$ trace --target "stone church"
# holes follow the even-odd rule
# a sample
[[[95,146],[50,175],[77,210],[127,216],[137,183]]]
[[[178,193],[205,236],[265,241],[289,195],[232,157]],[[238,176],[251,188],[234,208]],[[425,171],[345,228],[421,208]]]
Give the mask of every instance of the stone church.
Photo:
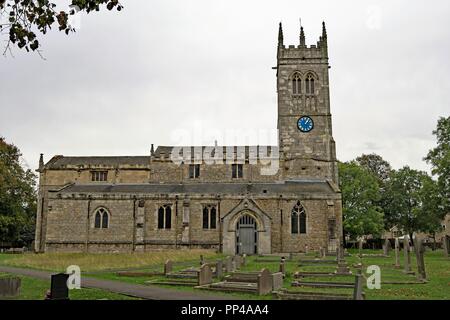
[[[328,48],[325,24],[318,42],[314,45],[306,46],[304,30],[300,28],[299,45],[284,45],[282,27],[280,22],[277,49],[276,82],[278,98],[277,126],[279,139],[277,146],[195,146],[189,147],[159,146],[146,156],[54,156],[45,164],[41,153],[38,171],[40,175],[35,245],[35,252],[139,252],[167,249],[211,248],[227,254],[260,254],[300,252],[325,248],[331,251],[342,236],[342,207],[338,179],[337,164],[330,109]]]

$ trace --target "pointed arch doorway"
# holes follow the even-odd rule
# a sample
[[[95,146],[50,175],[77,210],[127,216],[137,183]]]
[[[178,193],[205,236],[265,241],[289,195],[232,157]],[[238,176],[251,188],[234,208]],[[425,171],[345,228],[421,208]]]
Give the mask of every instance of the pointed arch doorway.
[[[238,219],[236,226],[236,253],[250,255],[258,253],[258,227],[255,218],[247,214],[245,214]]]

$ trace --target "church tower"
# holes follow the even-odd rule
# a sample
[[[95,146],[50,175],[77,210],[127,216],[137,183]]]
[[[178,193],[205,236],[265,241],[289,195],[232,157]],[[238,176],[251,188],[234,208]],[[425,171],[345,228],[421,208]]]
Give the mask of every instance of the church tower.
[[[280,159],[283,166],[283,174],[286,181],[301,178],[317,178],[331,180],[338,184],[335,144],[332,134],[332,121],[330,112],[327,33],[323,22],[322,33],[316,45],[306,46],[304,29],[300,26],[299,46],[291,45],[286,47],[283,42],[283,30],[280,22],[278,38],[277,65],[278,121],[280,155]]]

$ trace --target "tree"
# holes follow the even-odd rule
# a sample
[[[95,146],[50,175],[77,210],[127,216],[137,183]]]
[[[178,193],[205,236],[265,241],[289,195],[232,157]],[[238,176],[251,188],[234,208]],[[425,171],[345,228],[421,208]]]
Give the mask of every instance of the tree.
[[[360,166],[364,167],[377,177],[378,181],[381,183],[383,183],[390,179],[389,178],[392,168],[390,164],[379,155],[374,153],[370,154],[363,154],[355,159]]]
[[[29,244],[34,238],[34,222],[36,210],[36,176],[30,169],[24,170],[20,163],[21,155],[19,149],[15,146],[6,142],[4,138],[0,137],[0,242],[8,242],[19,245]]]
[[[7,44],[4,51],[4,55],[10,48],[11,43],[19,48],[23,48],[27,51],[31,50],[34,51],[38,49],[40,45],[36,32],[40,33],[45,35],[52,26],[57,26],[60,31],[64,31],[67,34],[76,30],[69,24],[69,16],[75,14],[80,11],[84,11],[87,13],[94,11],[99,11],[101,6],[105,5],[109,11],[115,8],[119,11],[124,7],[117,0],[72,0],[70,10],[59,10],[54,2],[47,0],[0,0],[0,32],[8,34]]]
[[[446,212],[444,209],[443,199],[440,193],[440,189],[437,182],[428,176],[424,178],[422,188],[420,192],[420,196],[422,200],[422,205],[418,219],[418,227],[419,231],[432,235],[434,240],[434,244],[433,249],[435,248],[436,240],[436,233],[442,231],[442,221],[444,218]]]
[[[339,163],[339,177],[343,201],[343,214],[344,218],[343,222],[344,230],[353,239],[365,235],[381,235],[384,229],[383,214],[381,208],[377,206],[376,202],[380,199],[379,187],[377,179],[372,173],[360,166],[354,161],[346,163]]]
[[[438,120],[437,127],[433,132],[437,139],[437,146],[429,151],[425,159],[427,163],[431,164],[432,168],[432,174],[438,176],[437,181],[443,201],[444,208],[448,213],[450,210],[450,117],[446,118],[442,117]]]
[[[379,155],[374,153],[370,154],[363,154],[355,159],[357,163],[368,171],[377,178],[378,183],[380,190],[380,196],[379,200],[375,202],[379,207],[383,208],[386,206],[389,196],[387,193],[387,185],[389,181],[392,168],[390,164]],[[389,214],[389,212],[384,212],[384,223],[386,228],[392,227],[394,224],[393,218]]]
[[[399,228],[406,232],[412,237],[412,233],[421,231],[433,233],[438,230],[443,214],[442,198],[440,196],[438,187],[436,183],[426,172],[415,170],[405,166],[399,170],[392,172],[388,187],[389,200],[385,209]]]

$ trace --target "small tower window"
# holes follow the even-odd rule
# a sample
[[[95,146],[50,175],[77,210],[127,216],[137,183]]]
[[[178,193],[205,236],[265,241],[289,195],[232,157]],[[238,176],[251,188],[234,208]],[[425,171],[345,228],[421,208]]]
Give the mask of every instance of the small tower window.
[[[193,179],[194,178],[198,178],[200,174],[200,164],[190,164],[189,167],[189,178]]]
[[[232,178],[243,178],[243,164],[232,164]]]
[[[292,92],[294,95],[298,95],[301,94],[301,77],[299,73],[295,73],[292,80]]]
[[[91,181],[107,181],[107,171],[91,171]]]
[[[306,78],[306,94],[314,94],[314,78],[312,74],[310,73],[309,73]]]

